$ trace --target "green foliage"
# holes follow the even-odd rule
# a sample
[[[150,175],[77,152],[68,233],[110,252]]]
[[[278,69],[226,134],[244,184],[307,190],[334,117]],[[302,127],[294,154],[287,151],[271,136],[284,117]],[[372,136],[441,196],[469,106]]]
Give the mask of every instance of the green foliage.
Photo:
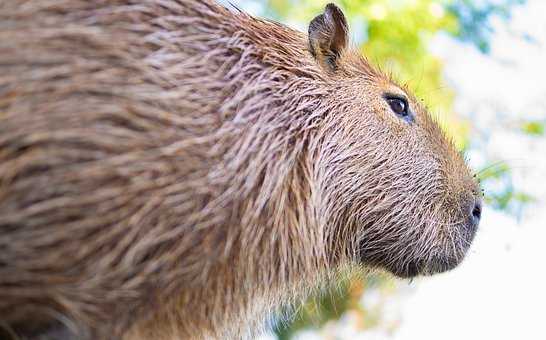
[[[546,123],[545,122],[537,121],[531,121],[523,123],[521,128],[523,132],[529,135],[538,136],[543,136],[545,132],[545,127]]]

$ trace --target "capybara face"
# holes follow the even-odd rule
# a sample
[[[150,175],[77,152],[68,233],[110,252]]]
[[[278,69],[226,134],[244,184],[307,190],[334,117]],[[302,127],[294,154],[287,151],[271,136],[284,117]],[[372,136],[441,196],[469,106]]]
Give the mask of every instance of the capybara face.
[[[325,128],[330,139],[322,153],[321,166],[325,169],[321,183],[331,217],[337,235],[348,242],[339,251],[364,264],[384,268],[401,277],[409,277],[421,274],[432,274],[452,269],[462,260],[475,234],[481,213],[480,189],[461,156],[423,106],[405,89],[370,67],[368,63],[345,47],[347,27],[342,12],[332,5],[328,5],[324,14],[316,18],[310,25],[310,47],[319,63],[332,75],[331,124]]]

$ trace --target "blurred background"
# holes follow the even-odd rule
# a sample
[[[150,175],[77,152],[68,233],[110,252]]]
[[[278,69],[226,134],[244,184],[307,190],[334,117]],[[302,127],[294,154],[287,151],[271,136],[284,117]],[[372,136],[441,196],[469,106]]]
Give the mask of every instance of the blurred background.
[[[350,23],[352,40],[371,61],[410,87],[423,100],[453,138],[481,179],[486,201],[479,232],[468,257],[457,270],[437,276],[407,281],[395,279],[386,274],[373,274],[363,279],[354,279],[327,295],[310,301],[298,311],[293,320],[278,322],[275,333],[263,335],[262,339],[436,339],[546,339],[546,329],[543,325],[546,305],[546,85],[546,0],[458,0],[338,0],[337,4],[344,9]],[[311,19],[322,12],[326,1],[306,0],[238,0],[231,3],[253,14],[282,22],[303,31]]]

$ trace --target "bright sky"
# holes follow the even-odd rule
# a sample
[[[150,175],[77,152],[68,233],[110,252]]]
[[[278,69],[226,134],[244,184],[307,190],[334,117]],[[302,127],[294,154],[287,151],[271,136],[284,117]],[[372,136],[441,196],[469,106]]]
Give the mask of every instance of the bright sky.
[[[482,55],[473,47],[444,36],[436,37],[432,50],[444,61],[445,77],[457,94],[455,110],[472,121],[475,144],[469,155],[473,166],[478,169],[485,165],[486,160],[497,159],[507,162],[513,170],[514,186],[534,197],[537,201],[527,209],[520,220],[488,208],[484,209],[480,230],[468,257],[458,269],[435,277],[421,279],[409,286],[407,282],[400,282],[401,293],[394,296],[386,303],[384,319],[401,321],[395,333],[383,329],[358,333],[350,316],[345,317],[326,331],[334,339],[379,339],[412,340],[511,339],[546,340],[545,316],[546,311],[546,137],[532,137],[519,132],[518,127],[524,119],[546,120],[546,0],[528,0],[527,5],[516,8],[509,24],[498,23],[490,55]],[[304,332],[297,340],[331,339],[323,334]]]

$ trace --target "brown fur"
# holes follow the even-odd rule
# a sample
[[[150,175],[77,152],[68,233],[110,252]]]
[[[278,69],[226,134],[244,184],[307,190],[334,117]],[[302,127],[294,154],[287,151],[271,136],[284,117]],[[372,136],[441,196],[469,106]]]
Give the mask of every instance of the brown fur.
[[[461,261],[475,231],[467,226],[468,208],[473,206],[479,190],[463,160],[418,102],[409,97],[416,121],[409,125],[394,114],[384,100],[384,92],[408,93],[376,70],[346,44],[344,22],[336,11],[318,19],[309,44],[307,36],[284,26],[221,7],[208,0],[106,1],[63,0],[49,1],[6,0],[0,3],[0,325],[19,335],[113,339],[247,338],[259,330],[265,317],[297,301],[345,266],[355,263],[385,268],[402,277],[448,270]]]

